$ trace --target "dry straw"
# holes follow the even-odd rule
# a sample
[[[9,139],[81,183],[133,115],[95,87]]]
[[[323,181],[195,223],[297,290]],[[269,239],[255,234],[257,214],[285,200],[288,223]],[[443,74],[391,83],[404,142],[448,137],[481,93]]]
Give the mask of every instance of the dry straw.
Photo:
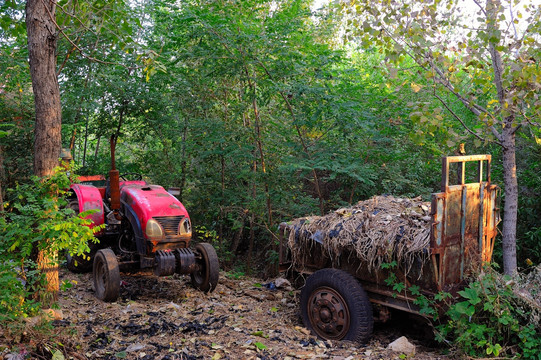
[[[384,263],[395,261],[403,266],[407,274],[416,257],[421,257],[423,263],[428,253],[430,230],[430,204],[422,201],[420,197],[412,199],[400,198],[389,196],[376,196],[365,201],[360,202],[349,208],[342,208],[324,216],[313,216],[296,219],[288,223],[289,236],[288,240],[294,262],[300,262],[303,252],[312,250],[314,243],[320,243],[331,258],[338,258],[344,250],[354,250],[360,260],[365,262],[370,271],[377,269]]]

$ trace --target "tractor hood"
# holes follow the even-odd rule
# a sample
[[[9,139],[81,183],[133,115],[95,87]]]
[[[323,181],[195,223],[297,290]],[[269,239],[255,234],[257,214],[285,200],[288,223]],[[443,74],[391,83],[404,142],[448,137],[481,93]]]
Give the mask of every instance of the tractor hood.
[[[136,215],[140,222],[143,234],[145,233],[147,221],[154,217],[183,217],[190,218],[185,208],[179,200],[165,190],[162,186],[142,184],[131,184],[121,185],[120,194],[121,192],[121,201],[123,205],[129,207]]]

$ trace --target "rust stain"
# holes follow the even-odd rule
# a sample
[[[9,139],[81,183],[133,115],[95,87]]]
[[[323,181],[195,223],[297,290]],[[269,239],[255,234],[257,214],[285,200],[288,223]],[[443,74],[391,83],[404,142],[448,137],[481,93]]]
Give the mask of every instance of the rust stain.
[[[430,233],[430,246],[426,262],[419,257],[413,260],[408,274],[400,270],[392,270],[401,280],[420,286],[423,293],[434,294],[442,289],[453,293],[458,290],[458,286],[468,275],[469,271],[483,261],[491,261],[498,224],[500,221],[498,196],[499,188],[490,182],[491,155],[474,155],[447,157],[443,159],[442,170],[442,185],[441,192],[432,194]],[[378,269],[375,273],[369,271],[366,264],[345,251],[339,259],[330,258],[319,244],[315,243],[312,249],[304,249],[297,263],[293,264],[300,273],[309,274],[324,267],[337,267],[355,275],[368,293],[372,302],[414,313],[419,310],[410,301],[414,294],[398,293],[383,282],[391,274],[389,270]],[[281,223],[280,228],[280,243],[279,252],[281,269],[288,269],[292,264],[289,256],[290,250],[287,245],[291,229],[287,223]],[[455,171],[450,171],[450,164],[459,163],[459,169],[466,169],[466,162],[477,162],[477,175],[468,173],[468,177],[461,171],[459,183],[451,184],[449,178],[457,175]]]

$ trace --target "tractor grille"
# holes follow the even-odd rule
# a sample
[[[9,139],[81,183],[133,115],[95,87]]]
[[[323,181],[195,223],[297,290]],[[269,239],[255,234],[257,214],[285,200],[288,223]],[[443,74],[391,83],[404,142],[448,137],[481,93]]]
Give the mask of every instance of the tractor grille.
[[[167,237],[174,236],[178,235],[178,230],[179,224],[184,217],[185,216],[155,216],[157,217],[153,217],[162,227],[164,231],[164,235]]]

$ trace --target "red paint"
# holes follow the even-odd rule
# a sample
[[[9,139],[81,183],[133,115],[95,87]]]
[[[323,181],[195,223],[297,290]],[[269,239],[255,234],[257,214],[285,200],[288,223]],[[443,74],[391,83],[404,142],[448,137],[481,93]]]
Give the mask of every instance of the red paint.
[[[94,222],[88,227],[92,228],[96,226],[104,223],[104,215],[103,202],[102,195],[99,189],[91,185],[73,184],[70,187],[72,191],[74,191],[77,196],[79,207],[79,211],[81,212],[93,209],[99,210],[85,218],[90,219]],[[100,232],[95,235],[99,235],[102,233]]]
[[[102,175],[85,175],[83,176],[79,176],[78,178],[78,182],[84,185],[92,185],[98,188],[100,192],[102,199],[105,199],[106,183],[106,178]]]
[[[154,216],[177,216],[181,215],[189,218],[188,213],[180,201],[166,191],[162,186],[154,185],[146,185],[145,182],[135,181],[121,183],[121,200],[130,205],[134,210],[141,223],[143,234],[146,234],[146,224],[148,220]]]

